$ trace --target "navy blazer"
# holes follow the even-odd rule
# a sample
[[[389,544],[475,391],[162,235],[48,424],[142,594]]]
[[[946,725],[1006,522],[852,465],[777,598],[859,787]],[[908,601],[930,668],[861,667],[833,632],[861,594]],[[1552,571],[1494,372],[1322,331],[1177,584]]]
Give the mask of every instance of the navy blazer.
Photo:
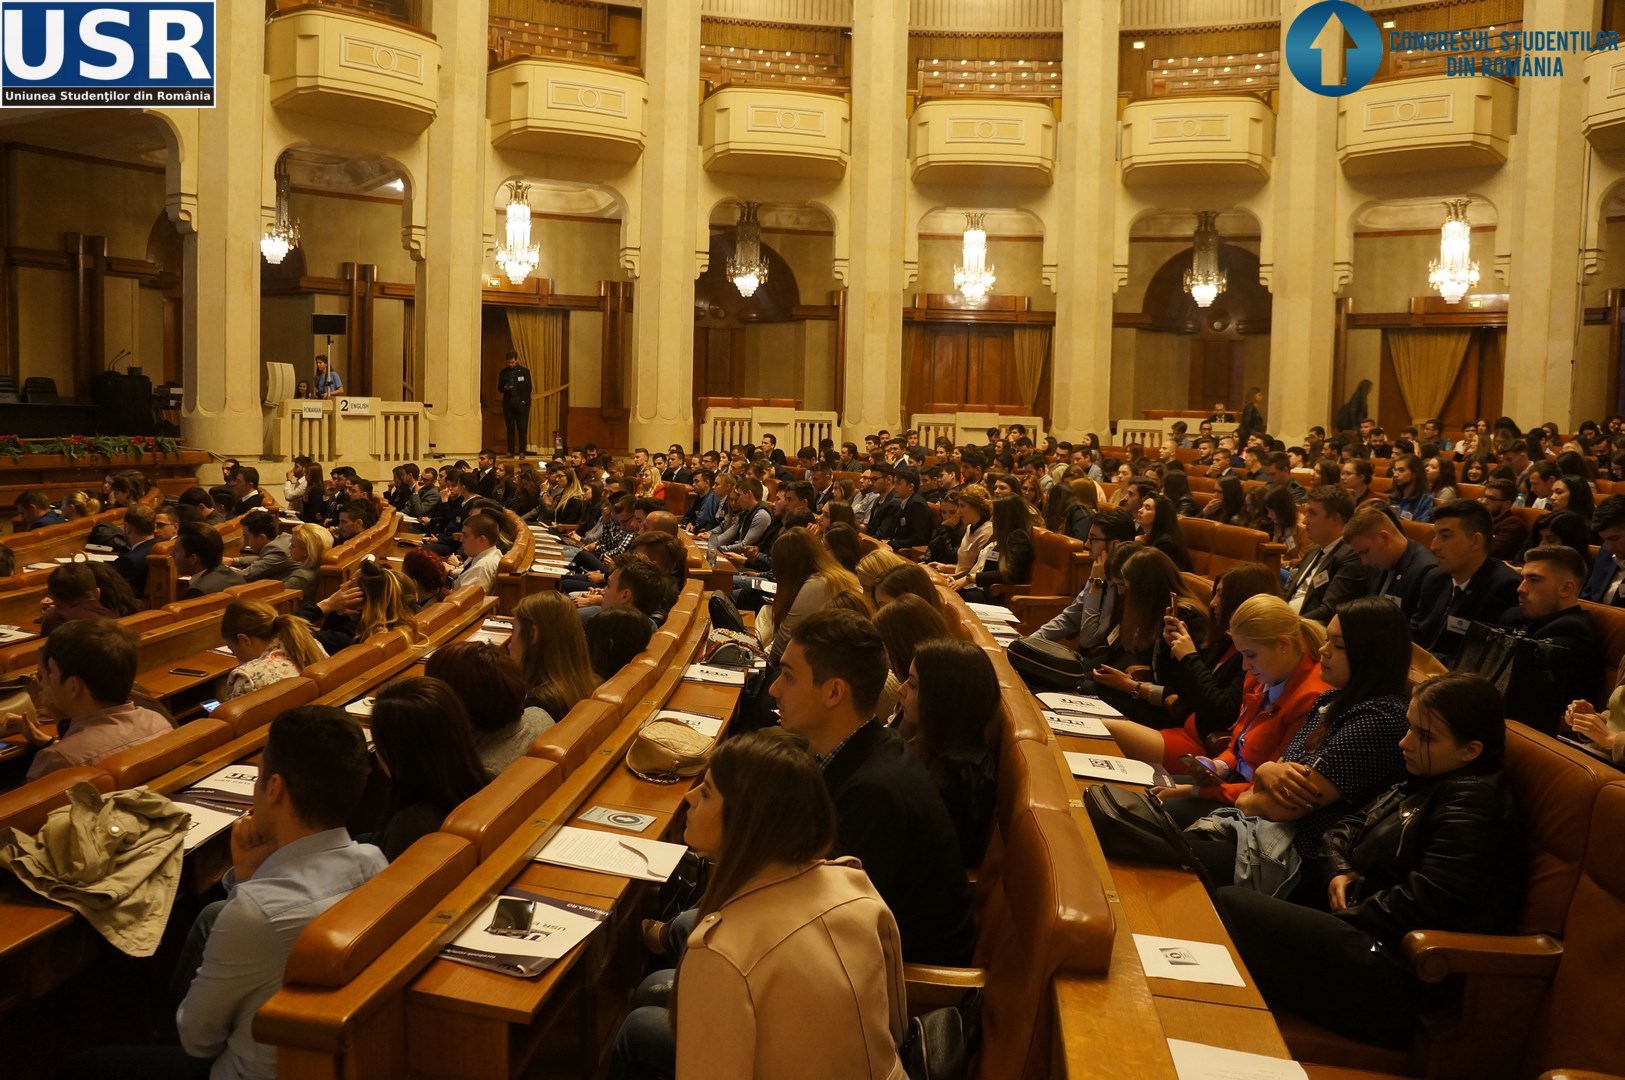
[[[145,597],[149,568],[146,558],[156,543],[156,539],[150,537],[138,544],[132,546],[117,556],[112,564],[113,569],[129,583],[137,598]]]
[[[1398,597],[1401,608],[1410,623],[1413,641],[1426,641],[1425,631],[1427,623],[1447,602],[1453,582],[1438,566],[1432,554],[1417,541],[1408,539],[1406,549],[1390,571],[1368,570],[1368,595],[1386,595]]]
[[[1469,579],[1462,594],[1457,596],[1453,581],[1446,576],[1450,586],[1441,603],[1432,612],[1424,612],[1419,625],[1417,641],[1448,665],[1454,661],[1464,641],[1465,629],[1451,630],[1451,618],[1505,626],[1511,613],[1517,610],[1517,592],[1522,576],[1497,558],[1489,557]]]
[[[1618,564],[1607,546],[1602,546],[1592,568],[1592,572],[1581,592],[1581,599],[1600,604],[1618,569]],[[1614,599],[1612,606],[1625,607],[1625,587],[1622,587]]]

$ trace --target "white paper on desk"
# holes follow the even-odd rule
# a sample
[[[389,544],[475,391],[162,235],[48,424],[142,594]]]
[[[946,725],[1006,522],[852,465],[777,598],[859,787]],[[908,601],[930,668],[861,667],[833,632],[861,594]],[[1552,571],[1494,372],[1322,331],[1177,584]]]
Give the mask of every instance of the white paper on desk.
[[[207,650],[210,652],[235,659],[235,655],[229,646],[222,645]]]
[[[512,617],[494,616],[485,619],[482,624],[482,629],[494,631],[511,632],[514,625]]]
[[[182,798],[201,798],[248,805],[252,804],[254,787],[259,774],[258,766],[253,764],[234,764],[211,775],[197,784],[182,790],[178,795]]]
[[[37,635],[15,626],[0,627],[0,644],[8,644],[33,638]]]
[[[370,696],[366,696],[349,703],[344,707],[344,711],[351,715],[363,718],[367,718],[371,716],[376,698]]]
[[[45,561],[25,565],[24,569],[29,571],[47,569],[54,569],[58,564],[54,561]]]
[[[517,889],[508,889],[485,909],[441,954],[446,959],[508,974],[529,977],[539,975],[592,933],[608,917],[609,911]]]
[[[229,828],[235,820],[246,812],[245,807],[232,807],[226,804],[176,799],[175,803],[186,810],[190,816],[188,832],[183,842],[183,852],[189,852],[212,837]]]
[[[1019,619],[1014,612],[1003,606],[971,602],[966,605],[978,618],[985,622],[990,621],[1010,623],[1018,623]]]
[[[1073,752],[1066,752],[1065,757],[1073,776],[1139,784],[1149,786],[1155,783],[1155,767],[1148,763],[1120,757]]]
[[[687,850],[686,846],[636,837],[625,837],[565,825],[535,857],[535,861],[615,875],[640,880],[663,882],[668,879]]]
[[[1135,934],[1133,938],[1146,976],[1192,982],[1243,987],[1245,983],[1225,946],[1213,943]]]
[[[1111,734],[1101,719],[1096,717],[1060,714],[1046,709],[1042,711],[1044,718],[1054,732],[1058,734],[1100,738],[1110,738]]]
[[[105,554],[86,552],[86,560],[96,562],[112,563],[117,561],[117,556],[113,554]]]
[[[566,567],[541,564],[533,564],[530,568],[530,573],[542,576],[557,577],[561,577],[567,572]]]
[[[510,628],[504,628],[499,630],[482,628],[469,636],[468,641],[485,642],[500,646],[505,646],[512,632]]]
[[[1167,1039],[1179,1080],[1307,1080],[1307,1073],[1296,1061],[1231,1050],[1183,1040]]]
[[[744,686],[745,672],[703,664],[696,663],[688,666],[682,676],[685,680],[725,685]]]
[[[1099,698],[1094,696],[1057,693],[1042,693],[1035,696],[1047,708],[1062,714],[1091,716],[1106,718],[1119,718],[1123,715]]]
[[[713,716],[675,710],[660,710],[653,719],[668,719],[683,723],[706,737],[715,738],[720,732],[723,719]]]

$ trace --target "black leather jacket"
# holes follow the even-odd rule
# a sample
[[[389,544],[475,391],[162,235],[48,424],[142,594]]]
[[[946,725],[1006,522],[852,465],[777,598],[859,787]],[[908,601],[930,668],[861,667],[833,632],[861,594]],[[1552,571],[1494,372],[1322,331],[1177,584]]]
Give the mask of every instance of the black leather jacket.
[[[1327,879],[1353,869],[1363,876],[1349,891],[1349,907],[1339,915],[1385,944],[1394,947],[1410,930],[1427,929],[1479,933],[1500,933],[1509,930],[1520,904],[1525,875],[1522,838],[1508,783],[1501,772],[1475,773],[1460,770],[1436,778],[1408,779],[1377,798],[1369,807],[1340,821],[1323,836],[1322,868]]]

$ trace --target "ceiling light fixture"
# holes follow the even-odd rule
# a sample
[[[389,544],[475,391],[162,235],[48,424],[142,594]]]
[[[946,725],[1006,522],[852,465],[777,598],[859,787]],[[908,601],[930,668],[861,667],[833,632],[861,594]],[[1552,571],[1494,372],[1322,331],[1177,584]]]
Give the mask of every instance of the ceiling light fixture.
[[[1201,211],[1197,214],[1198,222],[1193,239],[1193,256],[1191,269],[1186,271],[1183,278],[1183,286],[1201,308],[1208,308],[1220,293],[1224,292],[1227,286],[1227,272],[1219,267],[1218,259],[1219,237],[1216,225],[1217,212]]]
[[[260,246],[263,258],[272,265],[280,264],[290,251],[298,247],[300,242],[299,224],[291,217],[288,207],[288,195],[289,181],[286,166],[286,157],[278,158],[275,170],[275,219],[262,236]]]
[[[1438,291],[1446,303],[1454,305],[1480,280],[1478,263],[1470,259],[1470,226],[1466,218],[1467,198],[1446,200],[1447,217],[1441,228],[1440,256],[1429,263],[1429,284]]]
[[[509,200],[505,209],[505,239],[496,246],[494,256],[497,263],[514,286],[521,285],[529,274],[535,271],[539,263],[539,245],[531,243],[531,209],[528,202],[528,184],[518,180],[508,182]]]
[[[956,265],[954,273],[954,284],[966,300],[975,303],[983,303],[996,281],[994,267],[986,263],[987,249],[987,239],[983,224],[984,214],[980,212],[972,213],[967,212],[965,229],[962,240],[962,253],[963,265]]]
[[[761,251],[759,222],[757,217],[758,203],[745,201],[739,204],[739,216],[736,228],[734,251],[727,261],[727,275],[743,297],[750,298],[767,281],[769,269],[767,261]]]

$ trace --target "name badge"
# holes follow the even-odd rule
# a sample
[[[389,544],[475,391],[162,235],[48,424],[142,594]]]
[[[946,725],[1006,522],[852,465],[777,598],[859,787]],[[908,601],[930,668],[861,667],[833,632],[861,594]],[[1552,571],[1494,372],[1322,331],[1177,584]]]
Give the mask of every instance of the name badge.
[[[1447,627],[1450,632],[1463,634],[1467,632],[1469,625],[1469,621],[1463,617],[1455,616],[1447,617]]]
[[[1311,582],[1312,588],[1322,588],[1326,586],[1331,578],[1328,570],[1322,570],[1314,576]]]
[[[1400,510],[1398,516],[1403,520],[1413,520],[1412,512]]]
[[[1396,606],[1402,606],[1402,597],[1397,594],[1387,593],[1389,594],[1383,594],[1385,599],[1389,600],[1391,602]]]

